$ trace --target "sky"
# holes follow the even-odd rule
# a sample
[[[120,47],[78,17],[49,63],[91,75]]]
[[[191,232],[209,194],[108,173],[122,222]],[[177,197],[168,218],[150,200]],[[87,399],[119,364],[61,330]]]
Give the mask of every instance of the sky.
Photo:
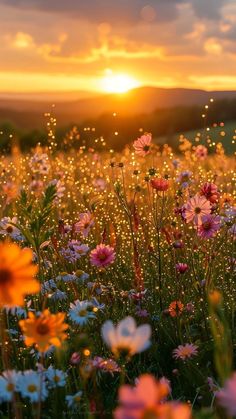
[[[79,91],[124,92],[132,87],[146,86],[202,88],[208,90],[236,90],[236,0],[58,0],[0,0],[0,92]]]

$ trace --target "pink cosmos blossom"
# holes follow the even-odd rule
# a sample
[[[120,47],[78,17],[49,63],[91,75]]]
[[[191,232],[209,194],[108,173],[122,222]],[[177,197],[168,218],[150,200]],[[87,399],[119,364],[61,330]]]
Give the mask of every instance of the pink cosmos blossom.
[[[211,215],[204,215],[202,218],[202,223],[198,228],[197,234],[202,238],[208,239],[214,237],[219,229],[220,229],[221,224],[221,220],[219,216],[215,216],[210,214]]]
[[[173,357],[176,359],[187,360],[185,359],[190,358],[197,355],[198,353],[198,348],[196,345],[192,344],[187,344],[183,345],[179,345],[174,351],[173,349]]]
[[[185,205],[185,210],[183,214],[183,216],[188,224],[190,222],[192,221],[198,226],[202,224],[202,217],[211,213],[211,206],[209,201],[203,196],[196,194],[193,198],[189,199],[189,200]]]
[[[85,237],[87,237],[89,233],[90,229],[94,224],[94,219],[93,215],[89,212],[87,213],[82,213],[79,215],[80,219],[75,225],[74,227],[76,233],[80,233]]]
[[[130,385],[124,385],[119,388],[119,398],[120,406],[114,411],[114,419],[140,419],[146,417],[158,418],[165,419],[172,418],[191,419],[191,411],[189,405],[176,402],[164,402],[170,391],[170,388],[167,380],[163,380],[157,381],[152,375],[145,374],[140,377],[135,387],[131,387]]]
[[[207,183],[204,183],[200,190],[200,195],[205,196],[205,198],[211,202],[212,203],[216,203],[218,200],[220,195],[218,191],[217,187],[218,186],[213,183],[205,182]]]
[[[141,137],[134,141],[133,146],[137,155],[143,157],[150,153],[150,149],[152,138],[151,134],[145,134],[141,136]]]
[[[182,274],[186,272],[189,268],[187,264],[183,263],[177,263],[176,265],[176,269],[178,273]]]
[[[224,386],[223,389],[218,392],[217,393],[217,398],[220,405],[226,409],[227,413],[231,416],[235,416],[236,414],[236,372],[234,372],[231,378],[226,381]]]
[[[169,186],[169,183],[167,179],[161,178],[155,178],[151,180],[151,184],[152,188],[158,191],[164,192],[168,190]]]
[[[90,261],[93,266],[102,267],[108,266],[109,265],[113,263],[115,259],[115,253],[114,248],[110,247],[109,245],[105,245],[102,243],[98,245],[97,245],[95,249],[91,251],[90,256]]]
[[[205,159],[208,153],[208,151],[206,147],[202,145],[198,145],[195,150],[195,155],[198,159],[203,160]]]

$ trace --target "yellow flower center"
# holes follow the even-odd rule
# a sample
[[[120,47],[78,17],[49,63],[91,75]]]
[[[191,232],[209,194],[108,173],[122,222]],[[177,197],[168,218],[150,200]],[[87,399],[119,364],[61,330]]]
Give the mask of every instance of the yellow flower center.
[[[78,311],[78,315],[81,317],[86,317],[87,313],[87,310],[83,309],[83,310]]]
[[[33,384],[29,384],[31,385],[28,385],[27,390],[31,393],[33,393],[37,391],[37,386]]]
[[[6,391],[13,392],[15,388],[15,387],[13,383],[8,383],[6,389],[8,390]]]
[[[58,383],[60,381],[60,377],[56,375],[55,375],[53,379],[55,383]]]

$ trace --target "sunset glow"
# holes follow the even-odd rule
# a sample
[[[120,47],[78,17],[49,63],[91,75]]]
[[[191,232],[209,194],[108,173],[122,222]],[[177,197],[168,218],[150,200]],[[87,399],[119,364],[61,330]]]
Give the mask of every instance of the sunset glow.
[[[139,86],[140,84],[135,79],[128,75],[124,74],[119,74],[115,75],[111,73],[111,74],[106,75],[102,80],[101,86],[104,91],[108,93],[115,93],[120,94],[125,93],[134,88]]]

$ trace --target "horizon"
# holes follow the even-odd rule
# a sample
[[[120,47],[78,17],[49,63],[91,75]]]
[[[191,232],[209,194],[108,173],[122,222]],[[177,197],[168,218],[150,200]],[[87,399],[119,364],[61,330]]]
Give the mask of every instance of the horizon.
[[[105,0],[98,0],[95,5],[92,0],[86,2],[70,0],[65,5],[62,0],[45,2],[37,0],[0,0],[0,11],[1,21],[0,36],[1,40],[0,51],[3,57],[0,74],[0,94],[21,93],[60,93],[82,91],[90,93],[125,93],[134,88],[149,86],[163,88],[186,88],[213,91],[235,90],[236,85],[235,34],[234,28],[236,21],[236,5],[234,0],[166,0],[132,0],[128,3],[123,0],[118,3]]]

